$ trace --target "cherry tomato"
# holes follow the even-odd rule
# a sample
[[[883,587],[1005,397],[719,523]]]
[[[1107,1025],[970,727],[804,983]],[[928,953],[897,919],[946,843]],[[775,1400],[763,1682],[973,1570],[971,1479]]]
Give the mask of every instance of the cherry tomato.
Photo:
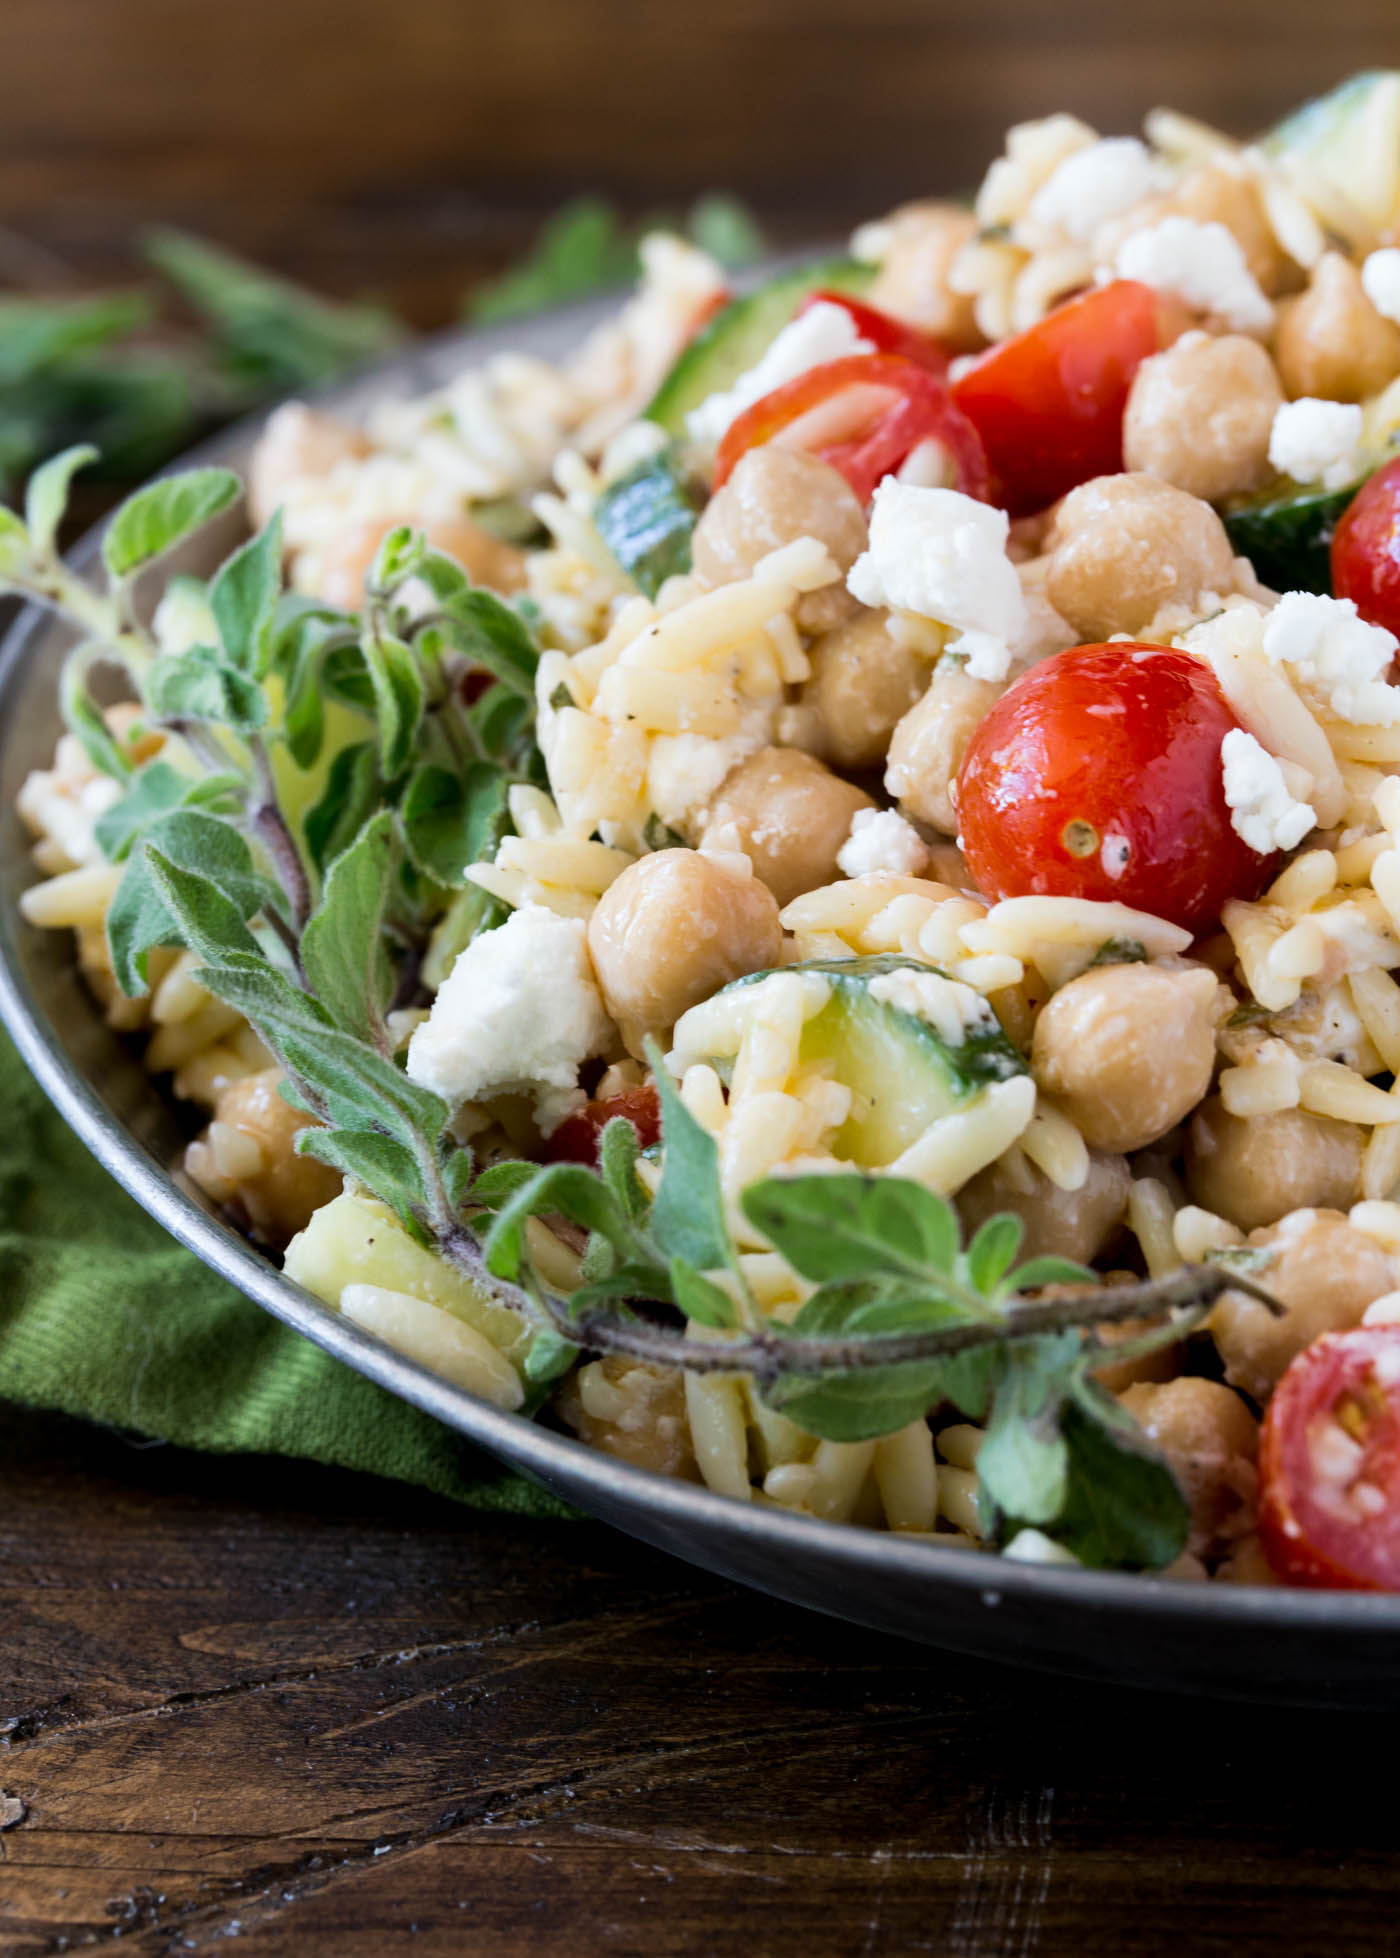
[[[1199,932],[1214,922],[1227,898],[1257,896],[1274,861],[1251,850],[1233,828],[1225,799],[1220,750],[1224,734],[1239,725],[1209,669],[1186,652],[1132,642],[1075,647],[1038,663],[1008,688],[973,732],[957,784],[963,850],[978,887],[991,897],[1046,894],[1125,903]]]
[[[893,353],[912,360],[939,375],[945,374],[949,364],[950,354],[931,336],[870,305],[836,291],[820,290],[811,294],[797,311],[799,317],[818,304],[837,305],[848,313],[858,333],[878,352]]]
[[[985,501],[988,485],[986,459],[975,429],[954,404],[946,382],[918,363],[898,354],[877,353],[850,356],[815,367],[757,400],[734,420],[719,445],[713,486],[718,491],[746,451],[778,439],[793,441],[839,469],[862,501],[927,438],[939,441],[954,461],[958,489]],[[854,416],[857,432],[847,434]]]
[[[1261,1433],[1259,1534],[1270,1565],[1286,1582],[1304,1587],[1400,1592],[1400,1325],[1381,1325],[1322,1336],[1295,1358],[1272,1397]]]
[[[1372,474],[1346,509],[1335,530],[1330,549],[1333,592],[1337,597],[1351,599],[1364,618],[1400,635],[1400,458]]]
[[[593,1100],[558,1126],[548,1139],[544,1152],[548,1160],[570,1160],[597,1167],[599,1162],[599,1139],[609,1120],[619,1116],[631,1122],[637,1133],[639,1147],[644,1149],[658,1142],[661,1132],[660,1105],[656,1089],[649,1083],[604,1100]]]
[[[1149,286],[1121,279],[1085,293],[1057,307],[1035,325],[991,348],[951,384],[954,399],[980,433],[994,479],[993,499],[1015,516],[1035,512],[1092,477],[1122,470],[1122,422],[1131,381],[1140,363],[1175,337],[1177,325],[1172,309]]]

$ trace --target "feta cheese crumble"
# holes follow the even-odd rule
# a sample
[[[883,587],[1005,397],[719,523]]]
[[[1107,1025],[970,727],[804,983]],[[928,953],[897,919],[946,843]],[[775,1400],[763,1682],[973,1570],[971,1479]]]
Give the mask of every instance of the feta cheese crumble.
[[[860,809],[852,818],[849,836],[837,855],[837,866],[847,877],[854,878],[877,872],[890,872],[901,875],[917,875],[929,862],[929,852],[913,826],[894,810]]]
[[[524,905],[502,925],[473,939],[458,957],[436,997],[429,1016],[413,1033],[406,1056],[408,1077],[441,1096],[452,1108],[505,1093],[531,1096],[541,1131],[548,1135],[584,1098],[576,1083],[580,1063],[607,1050],[614,1035],[589,961],[584,920],[559,916],[540,905]]]
[[[1116,274],[1177,296],[1193,308],[1209,314],[1231,330],[1247,333],[1266,333],[1273,323],[1274,309],[1249,270],[1241,247],[1231,232],[1220,222],[1202,223],[1179,216],[1171,216],[1130,235],[1119,245],[1114,264]]]
[[[1027,629],[1028,613],[1020,579],[1006,552],[1010,524],[1006,513],[953,490],[905,484],[888,477],[876,490],[870,518],[869,546],[853,564],[847,579],[848,590],[862,603],[931,619],[955,631],[945,650],[965,656],[971,676],[1000,681],[1010,669],[1013,642]]]
[[[914,967],[899,967],[870,979],[867,990],[870,998],[922,1021],[934,1030],[947,1047],[961,1046],[969,1030],[990,1031],[998,1025],[994,1011],[983,996],[970,986],[938,972]]]
[[[1228,731],[1220,744],[1225,798],[1231,812],[1231,825],[1247,845],[1263,857],[1294,848],[1315,825],[1315,813],[1309,805],[1295,801],[1288,791],[1279,762],[1251,735],[1239,728]]]
[[[1385,681],[1399,643],[1390,632],[1361,618],[1353,601],[1299,592],[1287,593],[1265,619],[1262,650],[1273,663],[1290,668],[1294,678],[1315,695],[1341,720],[1368,725],[1392,725],[1400,720],[1400,690]]]
[[[1161,170],[1144,143],[1133,137],[1105,138],[1064,158],[1032,197],[1027,214],[1033,223],[1060,231],[1076,241],[1087,243],[1102,224],[1123,214],[1162,187]]]
[[[1359,452],[1363,430],[1362,407],[1309,396],[1283,403],[1275,413],[1269,438],[1268,461],[1273,468],[1302,484],[1320,483],[1325,489],[1339,489],[1354,479],[1360,469]]]
[[[686,416],[686,427],[691,439],[703,445],[717,445],[739,414],[765,395],[821,364],[874,350],[872,344],[859,334],[849,311],[833,302],[819,302],[781,329],[756,365],[740,376],[729,389],[711,394]]]
[[[1378,312],[1395,323],[1400,323],[1400,249],[1388,247],[1372,252],[1364,262],[1361,272],[1362,285],[1367,297]]]

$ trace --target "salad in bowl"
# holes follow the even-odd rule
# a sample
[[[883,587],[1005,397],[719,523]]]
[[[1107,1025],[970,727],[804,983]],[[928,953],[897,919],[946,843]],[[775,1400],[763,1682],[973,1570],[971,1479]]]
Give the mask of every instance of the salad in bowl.
[[[177,1097],[206,1113],[182,1173],[325,1304],[498,1407],[534,1414],[629,1462],[747,1502],[1029,1561],[1166,1572],[1185,1581],[1400,1590],[1400,149],[1400,74],[1361,75],[1250,146],[1164,111],[1137,137],[1103,137],[1068,114],[1013,128],[971,206],[919,201],[859,230],[847,256],[785,269],[738,296],[703,252],[663,234],[647,241],[640,290],[562,364],[502,354],[425,397],[379,401],[359,426],[298,402],[268,420],[246,475],[195,468],[140,490],[105,529],[100,590],[65,565],[54,543],[81,448],[35,473],[23,520],[0,512],[0,583],[63,614],[77,634],[60,683],[67,734],[19,797],[40,875],[20,904],[31,926],[69,930],[95,999]],[[251,533],[210,579],[160,575],[167,552],[245,497]]]

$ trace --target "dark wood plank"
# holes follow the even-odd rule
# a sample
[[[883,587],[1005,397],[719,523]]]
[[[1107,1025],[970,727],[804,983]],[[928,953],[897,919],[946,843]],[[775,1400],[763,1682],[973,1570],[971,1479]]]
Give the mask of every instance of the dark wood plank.
[[[753,199],[785,236],[835,230],[908,194],[975,183],[1011,121],[1068,106],[1106,129],[1129,129],[1162,100],[1246,132],[1356,68],[1400,61],[1400,33],[1392,0],[1242,0],[1225,11],[1213,0],[1084,0],[1069,10],[1034,0],[863,0],[718,0],[698,10],[659,0],[525,0],[505,7],[436,0],[251,0],[230,8],[161,0],[8,0],[0,92],[0,222],[32,234],[83,277],[130,271],[125,241],[152,216],[189,222],[336,289],[386,289],[426,323],[445,318],[470,273],[501,261],[560,198],[585,187],[611,191],[637,211],[725,184]]]
[[[876,1638],[736,1591],[595,1527],[473,1516],[406,1490],[296,1465],[198,1459],[35,1416],[11,1414],[0,1441],[0,1614],[7,1656],[0,1682],[0,1789],[17,1819],[0,1831],[0,1948],[16,1956],[109,1945],[148,1954],[221,1949],[232,1935],[260,1954],[397,1952],[470,1954],[715,1952],[740,1929],[755,1952],[778,1954],[1150,1954],[1171,1945],[1194,1952],[1318,1954],[1387,1947],[1397,1887],[1388,1814],[1352,1763],[1387,1758],[1397,1721],[1226,1708],[1069,1687]]]

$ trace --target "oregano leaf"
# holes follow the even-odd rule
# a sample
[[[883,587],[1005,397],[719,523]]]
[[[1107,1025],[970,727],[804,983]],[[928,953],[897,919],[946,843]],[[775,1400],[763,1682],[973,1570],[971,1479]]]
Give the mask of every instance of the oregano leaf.
[[[990,1297],[996,1292],[1014,1260],[1024,1235],[1024,1227],[1020,1218],[1007,1211],[986,1218],[965,1249],[966,1267],[971,1282],[977,1290]]]
[[[102,557],[112,577],[122,580],[165,553],[232,504],[242,494],[242,484],[233,472],[220,468],[201,468],[162,478],[128,498],[114,514],[102,539]]]
[[[282,522],[279,510],[264,528],[225,560],[208,587],[208,597],[226,659],[243,674],[262,679],[270,664],[270,636],[282,579]]]
[[[52,553],[67,506],[72,479],[86,465],[98,459],[99,451],[89,443],[73,446],[52,457],[32,473],[26,489],[25,514],[30,548],[36,557],[43,558]]]
[[[299,952],[309,985],[337,1026],[377,1045],[385,1039],[383,1016],[393,989],[393,970],[383,934],[383,920],[396,858],[396,841],[392,814],[383,810],[366,824],[354,842],[332,863],[326,874],[321,901],[303,930]]]
[[[255,867],[246,839],[230,823],[200,810],[177,809],[151,823],[138,847],[133,849],[108,910],[106,927],[114,974],[122,991],[133,998],[146,990],[147,956],[152,947],[184,944],[183,931],[150,875],[149,853],[153,850],[170,863],[215,887],[229,900],[243,922],[274,900],[273,888]]]
[[[931,1279],[950,1275],[958,1244],[957,1220],[948,1204],[912,1179],[851,1173],[761,1179],[744,1191],[740,1201],[745,1214],[803,1277],[813,1280],[861,1278],[880,1273]]]
[[[669,1262],[670,1290],[675,1303],[688,1319],[713,1328],[732,1328],[738,1323],[734,1305],[728,1294],[681,1258],[673,1256]]]
[[[144,686],[146,703],[154,715],[166,721],[190,720],[220,723],[241,734],[251,733],[266,725],[269,717],[268,705],[261,686],[228,661],[218,649],[198,644],[179,654],[163,656],[154,662],[146,676]]]
[[[340,749],[332,760],[322,795],[303,818],[303,832],[311,858],[320,871],[350,845],[381,800],[381,783],[375,742],[366,740]]]
[[[646,1052],[662,1107],[662,1174],[653,1201],[649,1228],[657,1244],[668,1257],[679,1258],[697,1270],[714,1269],[728,1264],[732,1251],[719,1175],[717,1148],[714,1139],[686,1108],[669,1075],[657,1042],[648,1038]]]
[[[434,881],[452,890],[462,887],[467,866],[492,859],[501,838],[511,830],[507,800],[509,783],[499,768],[486,761],[474,761],[458,772],[429,763],[414,770],[399,806],[407,850],[418,868]]]
[[[215,812],[233,805],[241,791],[241,778],[231,772],[194,777],[160,759],[152,759],[135,774],[125,795],[98,818],[94,826],[95,839],[109,862],[124,861],[135,842],[154,819],[179,807],[196,807]]]
[[[392,1137],[375,1132],[309,1127],[297,1134],[296,1152],[315,1157],[359,1181],[384,1202],[389,1204],[416,1235],[422,1229],[419,1214],[428,1202],[421,1166],[414,1153]]]

